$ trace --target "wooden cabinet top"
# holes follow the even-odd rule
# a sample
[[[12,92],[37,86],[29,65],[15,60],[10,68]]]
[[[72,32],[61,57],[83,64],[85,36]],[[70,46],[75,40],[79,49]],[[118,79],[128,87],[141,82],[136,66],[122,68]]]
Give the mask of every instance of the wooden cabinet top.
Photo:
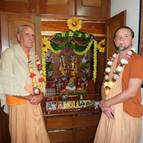
[[[0,11],[8,12],[23,13],[33,13],[37,15],[44,14],[46,14],[50,16],[51,17],[70,17],[74,16],[81,17],[91,18],[99,20],[104,20],[110,17],[110,0],[1,0],[0,3]]]

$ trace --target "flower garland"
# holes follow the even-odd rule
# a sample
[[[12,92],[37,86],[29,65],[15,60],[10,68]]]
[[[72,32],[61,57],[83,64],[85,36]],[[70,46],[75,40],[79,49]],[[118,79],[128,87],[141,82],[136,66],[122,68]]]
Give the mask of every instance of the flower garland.
[[[122,71],[125,65],[129,63],[128,62],[130,58],[133,53],[133,51],[131,50],[129,51],[128,51],[126,56],[120,60],[120,62],[116,69],[113,73],[113,74],[112,78],[108,77],[110,76],[111,68],[113,64],[115,59],[116,59],[117,55],[117,53],[114,53],[109,61],[107,61],[107,65],[105,69],[105,71],[104,84],[103,84],[104,86],[106,95],[108,95],[110,90],[111,89],[112,89],[115,83],[119,78]]]
[[[85,54],[89,49],[93,42],[93,36],[91,34],[85,33],[78,31],[69,31],[61,33],[56,33],[50,41],[51,42],[47,42],[48,45],[50,50],[54,53],[56,53],[56,54],[61,52],[64,48],[69,48],[73,49],[76,54],[81,55]]]
[[[97,41],[95,39],[94,42],[94,53],[93,57],[94,55],[93,60],[93,81],[96,82],[97,70],[97,48],[96,50],[97,45]]]
[[[29,75],[32,81],[33,93],[35,95],[40,95],[43,90],[44,92],[44,87],[45,89],[44,85],[44,81],[45,81],[43,76],[42,65],[40,62],[40,61],[36,55],[36,61],[35,61],[37,69],[39,73],[39,78],[37,75],[35,71],[34,70],[34,65],[32,61],[33,60],[28,59],[28,66],[30,74],[31,75]]]
[[[78,31],[81,29],[82,23],[78,18],[74,17],[72,18],[67,20],[67,24],[69,31],[60,33],[56,33],[50,41],[47,37],[43,37],[42,40],[42,68],[44,76],[45,81],[46,79],[46,54],[48,50],[51,50],[54,54],[58,54],[65,48],[69,48],[73,49],[74,53],[81,56],[82,55],[86,54],[90,49],[93,43],[94,43],[94,47],[93,62],[94,62],[93,69],[93,78],[94,82],[96,81],[97,65],[97,42],[93,37],[92,35],[87,33],[82,32]]]
[[[78,55],[82,55],[86,54],[89,50],[91,46],[95,40],[91,40],[84,51],[78,52],[80,51],[73,50],[75,54],[76,53]],[[94,49],[96,49],[96,45],[94,45]]]
[[[49,48],[49,41],[47,39],[49,38],[43,37],[42,40],[42,45],[41,56],[42,60],[41,58],[42,62],[42,68],[44,80],[46,81],[46,54]]]

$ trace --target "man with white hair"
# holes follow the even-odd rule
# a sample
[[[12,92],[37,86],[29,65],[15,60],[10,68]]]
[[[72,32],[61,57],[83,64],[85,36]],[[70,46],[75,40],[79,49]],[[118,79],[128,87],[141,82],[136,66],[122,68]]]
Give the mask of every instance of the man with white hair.
[[[8,48],[2,53],[0,67],[0,97],[5,105],[5,100],[9,108],[9,126],[11,138],[11,143],[50,143],[49,138],[44,124],[44,120],[42,114],[40,103],[42,100],[45,88],[45,83],[43,77],[40,61],[35,54],[34,46],[35,42],[35,37],[33,29],[30,25],[20,25],[17,30],[17,39],[19,44],[12,47]]]

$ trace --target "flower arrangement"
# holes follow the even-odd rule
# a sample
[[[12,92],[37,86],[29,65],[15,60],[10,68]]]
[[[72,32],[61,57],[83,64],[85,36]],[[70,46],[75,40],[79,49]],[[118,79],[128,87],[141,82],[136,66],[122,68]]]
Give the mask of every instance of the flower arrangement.
[[[61,52],[64,48],[68,48],[73,49],[74,53],[81,56],[82,55],[86,54],[90,49],[92,45],[94,46],[94,50],[93,57],[94,55],[93,76],[93,80],[96,81],[96,76],[97,58],[97,42],[91,34],[87,33],[86,33],[79,31],[81,29],[82,23],[78,18],[74,17],[72,18],[67,20],[67,25],[69,29],[69,31],[64,32],[60,33],[56,33],[50,41],[47,37],[43,37],[42,40],[42,61],[44,77],[46,80],[46,54],[48,50],[52,51],[55,54],[57,54]]]

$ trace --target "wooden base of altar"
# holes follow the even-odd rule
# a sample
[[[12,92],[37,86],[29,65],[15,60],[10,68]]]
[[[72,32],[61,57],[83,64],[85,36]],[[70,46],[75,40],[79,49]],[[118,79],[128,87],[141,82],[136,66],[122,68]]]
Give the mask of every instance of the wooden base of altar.
[[[59,112],[61,113],[55,112],[56,113],[47,114],[44,116],[47,129],[51,142],[52,143],[93,143],[94,138],[97,126],[100,118],[101,112],[98,110],[79,110],[81,111],[69,112]]]

